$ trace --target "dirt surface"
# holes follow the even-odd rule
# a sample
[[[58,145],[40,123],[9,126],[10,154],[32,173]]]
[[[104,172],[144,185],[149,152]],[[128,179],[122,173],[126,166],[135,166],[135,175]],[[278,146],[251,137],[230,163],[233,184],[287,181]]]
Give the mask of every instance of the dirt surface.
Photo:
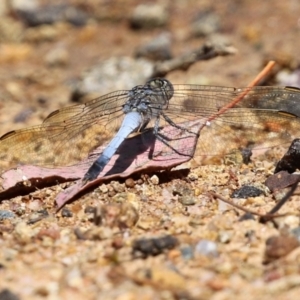
[[[241,220],[245,212],[222,201],[223,197],[242,207],[261,214],[268,213],[289,189],[270,193],[263,183],[272,172],[283,151],[270,150],[254,157],[248,166],[235,157],[225,157],[222,164],[210,164],[199,166],[196,159],[176,170],[154,173],[145,172],[120,181],[108,181],[77,199],[56,213],[55,196],[73,183],[65,183],[37,190],[31,194],[3,200],[0,204],[0,299],[196,299],[297,299],[300,291],[299,198],[296,192],[279,212],[285,215],[272,222],[259,222],[258,216],[251,215]],[[202,84],[245,87],[271,58],[278,63],[273,74],[264,83],[278,85],[279,72],[295,72],[299,65],[300,1],[260,1],[256,0],[228,1],[161,1],[156,4],[168,12],[167,23],[157,28],[135,29],[130,26],[131,15],[141,1],[72,0],[59,2],[72,5],[84,13],[85,23],[77,25],[64,18],[51,24],[30,27],[20,16],[15,6],[3,10],[0,25],[0,135],[12,130],[39,124],[54,110],[73,104],[74,90],[87,71],[99,63],[115,57],[134,57],[137,50],[165,31],[171,35],[171,53],[176,57],[200,47],[207,41],[228,41],[237,51],[236,55],[222,56],[194,63],[188,70],[171,71],[166,77],[173,83]],[[194,36],[192,23],[199,14],[209,23],[215,24],[214,31],[203,36]],[[246,185],[259,189],[262,193],[230,198],[233,192]],[[112,87],[98,91],[99,95],[118,89],[124,83],[116,76],[111,79]],[[138,78],[139,74],[133,70],[126,76]]]

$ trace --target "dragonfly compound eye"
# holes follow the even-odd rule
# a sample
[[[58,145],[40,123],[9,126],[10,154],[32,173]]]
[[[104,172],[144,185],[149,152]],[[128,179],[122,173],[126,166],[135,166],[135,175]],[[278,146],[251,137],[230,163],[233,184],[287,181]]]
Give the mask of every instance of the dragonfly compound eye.
[[[166,79],[164,78],[155,78],[150,80],[145,84],[148,85],[154,90],[158,90],[163,92],[163,94],[165,94],[168,100],[171,99],[174,93],[174,89],[172,83]]]

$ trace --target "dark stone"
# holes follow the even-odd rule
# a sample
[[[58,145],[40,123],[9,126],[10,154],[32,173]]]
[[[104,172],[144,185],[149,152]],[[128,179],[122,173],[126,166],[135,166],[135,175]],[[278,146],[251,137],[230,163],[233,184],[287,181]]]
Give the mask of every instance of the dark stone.
[[[18,300],[20,299],[17,295],[13,293],[8,289],[2,289],[4,290],[0,291],[0,300]]]
[[[231,198],[241,198],[256,197],[261,195],[262,193],[263,195],[263,191],[253,186],[250,186],[246,185],[240,188],[241,189],[236,190],[232,193]]]
[[[172,57],[170,46],[171,46],[171,34],[167,32],[165,32],[156,37],[148,43],[139,47],[136,51],[135,55],[137,58],[141,57],[149,59],[153,61],[162,61],[171,59]]]
[[[178,239],[170,235],[169,235],[157,238],[148,238],[139,239],[134,241],[132,247],[132,253],[135,254],[138,252],[142,253],[143,257],[159,255],[160,254],[165,250],[169,250],[173,248],[177,245],[178,245]]]
[[[244,164],[249,164],[251,160],[252,152],[252,150],[248,148],[245,148],[241,150],[243,161]]]
[[[255,220],[254,215],[248,212],[244,214],[239,218],[239,222],[245,221],[248,220]]]
[[[64,4],[59,4],[55,5],[51,4],[32,10],[18,10],[17,13],[20,18],[29,26],[39,26],[43,24],[52,24],[61,21],[66,21],[76,26],[81,26],[85,25],[88,19],[88,15],[83,11],[73,6],[68,5]]]
[[[281,171],[286,171],[290,173],[292,173],[296,171],[296,169],[300,169],[300,139],[294,139],[291,144],[287,152],[286,153],[277,164],[274,173],[277,173]]]
[[[65,217],[69,218],[73,216],[73,213],[67,208],[63,208],[61,213],[62,217]]]

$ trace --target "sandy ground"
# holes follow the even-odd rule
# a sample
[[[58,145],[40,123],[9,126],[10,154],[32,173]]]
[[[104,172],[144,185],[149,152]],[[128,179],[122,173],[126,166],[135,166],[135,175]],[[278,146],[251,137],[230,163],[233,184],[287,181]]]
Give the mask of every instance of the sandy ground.
[[[212,191],[229,199],[233,192],[244,185],[254,186],[264,191],[260,196],[233,199],[234,203],[261,214],[268,213],[285,192],[271,193],[264,185],[266,178],[272,174],[276,162],[282,153],[270,150],[245,165],[234,159],[224,164],[210,164],[199,166],[196,159],[175,171],[139,174],[119,181],[108,181],[66,206],[55,215],[55,196],[72,183],[66,183],[35,191],[31,194],[3,200],[0,204],[1,215],[0,222],[0,299],[134,299],[286,299],[296,299],[300,291],[300,250],[297,239],[300,199],[296,192],[279,213],[289,213],[273,222],[260,223],[256,216],[240,222],[243,212],[225,203],[208,192]],[[175,57],[201,46],[208,39],[225,39],[238,51],[235,55],[219,57],[195,63],[186,71],[176,70],[165,76],[174,83],[221,85],[228,86],[246,86],[270,59],[277,61],[276,74],[281,70],[292,72],[299,66],[300,4],[297,0],[281,1],[220,1],[213,4],[208,1],[162,1],[157,3],[169,12],[168,23],[161,28],[133,30],[129,25],[130,16],[140,1],[75,1],[70,1],[90,14],[87,24],[78,27],[64,21],[45,26],[27,27],[7,12],[0,25],[0,133],[39,124],[52,111],[72,104],[71,97],[74,84],[86,71],[102,61],[115,57],[134,57],[135,50],[163,32],[171,33],[171,50]],[[205,37],[193,37],[191,24],[197,14],[208,10],[219,22],[214,32]],[[268,85],[279,84],[272,75],[267,81]],[[102,93],[116,90],[120,85],[116,82],[116,87]],[[5,217],[3,211],[14,213]],[[136,241],[145,238],[149,240]]]

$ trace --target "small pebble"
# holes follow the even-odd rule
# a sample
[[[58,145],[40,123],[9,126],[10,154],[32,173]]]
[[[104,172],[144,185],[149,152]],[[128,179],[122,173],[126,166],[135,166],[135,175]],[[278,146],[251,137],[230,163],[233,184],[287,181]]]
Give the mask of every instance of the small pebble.
[[[125,181],[125,186],[129,188],[133,188],[135,185],[135,183],[133,179],[131,178],[127,178]]]
[[[116,249],[119,249],[123,247],[124,246],[124,242],[123,238],[119,237],[117,237],[113,239],[112,242],[112,247]]]
[[[178,200],[181,204],[186,205],[194,205],[196,202],[195,191],[194,191],[182,184],[176,184],[174,187],[173,191],[173,195],[178,195]]]
[[[291,233],[294,237],[295,236],[299,243],[300,243],[300,227],[297,227],[293,229],[292,228]]]
[[[248,148],[243,148],[241,151],[243,159],[243,163],[245,164],[249,164],[251,162],[252,150]]]
[[[194,251],[193,247],[192,247],[189,245],[185,245],[181,247],[180,248],[181,254],[183,258],[183,259],[188,260],[192,259],[194,255]]]
[[[138,179],[137,183],[138,185],[142,185],[144,183],[143,179],[139,178],[141,179]]]
[[[116,193],[121,193],[125,191],[125,189],[124,185],[123,185],[118,182],[114,182],[112,185],[113,189]]]
[[[140,202],[136,194],[134,193],[132,193],[128,192],[127,195],[127,202],[134,206],[138,211],[140,207]]]
[[[245,221],[248,220],[255,220],[254,215],[248,212],[244,214],[239,218],[239,222]]]
[[[54,48],[46,54],[45,60],[48,65],[51,66],[64,66],[68,64],[69,60],[69,53],[66,49],[62,48]]]
[[[107,93],[116,90],[127,90],[139,84],[144,84],[153,73],[154,66],[152,62],[143,58],[137,59],[129,57],[112,57],[96,64],[91,68],[82,74],[81,80],[73,86],[73,91],[70,99],[74,102],[81,100],[81,97],[88,94],[92,96]]]
[[[41,200],[37,199],[30,201],[28,205],[28,208],[33,211],[36,211],[41,210],[43,203]]]
[[[153,256],[161,254],[164,250],[168,250],[172,249],[177,246],[179,242],[177,238],[171,235],[167,235],[165,236],[154,238],[146,238],[138,239],[134,241],[132,247],[132,252],[134,256],[138,251],[140,253],[145,257],[152,255]]]
[[[283,218],[278,218],[278,227],[281,228],[294,228],[298,226],[299,226],[299,216],[294,215],[290,215]]]
[[[25,244],[29,243],[36,232],[35,231],[32,227],[28,225],[24,222],[18,222],[20,223],[16,224],[14,232],[14,236],[16,237],[18,241],[23,243]]]
[[[59,22],[65,21],[77,26],[82,26],[86,24],[88,17],[86,13],[78,8],[65,4],[54,4],[50,2],[50,4],[35,7],[35,9],[18,9],[18,16],[26,25],[34,27],[39,26],[45,24],[51,24]],[[29,2],[36,2],[34,1],[26,1]]]
[[[88,214],[94,213],[95,209],[95,207],[91,206],[87,206],[84,210],[85,213]]]
[[[118,227],[123,229],[127,228],[131,228],[135,226],[139,219],[139,213],[135,207],[135,206],[130,203],[125,203],[123,204],[122,204],[119,217],[117,221],[117,223]]]
[[[186,278],[182,276],[179,272],[171,268],[166,266],[164,263],[159,266],[154,265],[149,268],[142,268],[138,269],[135,273],[135,278],[138,278],[138,282],[143,286],[150,285],[155,287],[159,286],[161,289],[160,299],[174,299],[174,295],[165,292],[174,291],[185,291],[187,283]],[[180,299],[188,299],[188,297],[180,295]],[[146,299],[154,299],[158,297],[156,296],[152,297]],[[139,297],[145,299],[145,297]]]
[[[188,179],[192,181],[196,181],[199,177],[198,175],[194,173],[190,173],[189,175],[188,173]]]
[[[234,191],[231,196],[233,198],[243,198],[256,197],[261,195],[262,193],[263,195],[263,191],[253,186],[247,185],[243,186],[241,188]]]
[[[108,194],[109,197],[114,197],[116,194],[116,192],[114,191],[109,191]]]
[[[31,116],[34,111],[32,108],[24,108],[16,115],[15,116],[13,120],[16,123],[20,123],[24,122]],[[19,93],[18,88],[20,87],[16,86],[11,86],[11,84],[9,88],[13,88],[12,89],[16,88],[18,90],[13,91],[9,90],[10,93],[15,95]]]
[[[229,243],[233,234],[232,232],[224,231],[220,231],[219,234],[218,239],[220,242],[226,244],[224,243]]]
[[[229,153],[224,156],[224,164],[227,165],[239,165],[243,163],[243,157],[241,151],[238,149],[236,149],[229,152]]]
[[[299,242],[295,236],[291,236],[282,235],[278,236],[273,236],[269,237],[266,241],[265,252],[265,258],[264,263],[268,263],[273,260],[278,259],[286,255],[296,248],[299,247]]]
[[[6,219],[11,219],[15,217],[15,214],[12,212],[8,210],[0,210],[0,221],[2,221]]]
[[[29,215],[27,224],[34,224],[40,221],[48,216],[49,216],[49,214],[47,210],[39,210],[41,211],[37,211]]]
[[[9,5],[13,11],[36,11],[39,7],[39,2],[35,0],[28,1],[26,0],[14,0],[9,2]],[[7,2],[5,1],[0,1],[3,2]]]
[[[275,191],[273,194],[273,196],[276,202],[282,201],[281,200],[285,197],[286,197],[290,190],[290,188],[283,188],[283,189]]]
[[[102,211],[101,206],[98,205],[95,209],[94,207],[93,216],[93,221],[94,225],[99,226],[102,224]]]
[[[123,203],[127,202],[127,193],[119,193],[115,194],[112,198],[112,200],[116,203]]]
[[[159,4],[139,4],[135,9],[131,17],[130,23],[131,23],[132,28],[139,29],[143,28],[146,29],[165,26],[167,24],[169,17],[168,13],[165,7]]]
[[[218,256],[217,245],[215,242],[208,240],[200,240],[202,241],[198,242],[195,248],[195,253],[207,256],[216,257]]]
[[[277,83],[278,81],[280,85],[287,86],[300,86],[300,70],[298,69],[297,69],[292,72],[289,71],[285,69],[277,73],[276,77]]]
[[[170,33],[166,32],[164,32],[148,43],[144,45],[143,45],[137,49],[135,55],[137,58],[141,57],[154,61],[162,61],[171,59],[172,57],[170,46],[171,46],[171,37]]]
[[[201,195],[202,191],[201,189],[197,188],[195,188],[194,192],[194,196],[198,196]]]
[[[194,205],[196,202],[196,198],[189,195],[185,195],[187,196],[180,196],[178,197],[178,201],[182,204],[186,206],[190,205]]]
[[[67,208],[65,207],[63,208],[61,213],[62,217],[66,217],[69,218],[73,216],[73,213]]]
[[[218,15],[213,12],[206,10],[208,11],[202,11],[198,14],[197,18],[192,25],[192,32],[193,36],[197,37],[201,37],[209,35],[219,30],[220,28],[220,21]]]
[[[99,187],[99,190],[103,193],[107,193],[108,192],[108,188],[107,185],[103,184]]]
[[[154,175],[150,178],[150,182],[155,185],[158,185],[159,183],[159,179],[157,175]]]

